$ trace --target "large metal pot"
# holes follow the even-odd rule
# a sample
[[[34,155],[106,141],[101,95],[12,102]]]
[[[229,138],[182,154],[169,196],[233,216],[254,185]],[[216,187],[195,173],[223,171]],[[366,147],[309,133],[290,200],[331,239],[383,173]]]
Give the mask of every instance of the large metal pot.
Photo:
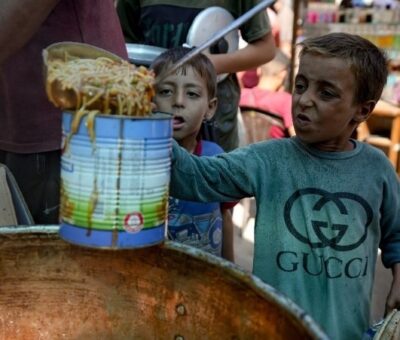
[[[238,269],[235,265],[192,248],[168,242],[163,245],[134,250],[105,250],[77,247],[60,240],[58,236],[58,227],[33,227],[0,228],[0,339],[9,339],[216,339],[322,339],[326,338],[313,321],[293,303],[256,278]]]

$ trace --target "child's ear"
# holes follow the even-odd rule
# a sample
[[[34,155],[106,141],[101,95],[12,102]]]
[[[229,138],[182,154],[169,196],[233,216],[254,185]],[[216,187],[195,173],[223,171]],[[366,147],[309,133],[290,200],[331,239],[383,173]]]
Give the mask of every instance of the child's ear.
[[[370,100],[360,105],[360,107],[353,119],[356,123],[360,123],[366,121],[369,117],[374,109],[376,104],[376,101],[374,100]]]
[[[212,99],[211,99],[208,104],[208,109],[204,117],[204,119],[208,120],[212,118],[216,112],[217,106],[218,101],[216,97]]]

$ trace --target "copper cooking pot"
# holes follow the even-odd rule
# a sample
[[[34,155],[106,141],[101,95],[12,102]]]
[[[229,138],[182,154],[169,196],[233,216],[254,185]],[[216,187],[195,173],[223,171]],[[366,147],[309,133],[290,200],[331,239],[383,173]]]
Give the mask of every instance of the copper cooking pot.
[[[290,301],[273,289],[231,263],[187,246],[171,242],[162,245],[133,250],[113,250],[92,249],[74,246],[59,239],[57,226],[0,228],[0,339],[216,339],[327,339],[310,317]]]

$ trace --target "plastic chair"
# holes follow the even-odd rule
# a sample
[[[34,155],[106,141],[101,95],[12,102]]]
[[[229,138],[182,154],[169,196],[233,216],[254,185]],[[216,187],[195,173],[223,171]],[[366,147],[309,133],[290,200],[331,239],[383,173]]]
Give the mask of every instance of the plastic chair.
[[[241,106],[241,113],[246,133],[246,140],[248,144],[250,144],[271,138],[269,133],[272,126],[276,126],[281,129],[285,130],[283,118],[278,115],[274,113],[257,108]]]
[[[34,221],[30,212],[23,196],[15,179],[13,175],[6,165],[0,163],[0,171],[5,172],[6,183],[0,183],[1,184],[6,184],[6,186],[9,190],[10,194],[18,225],[34,225]],[[1,177],[0,180],[1,181],[3,177]]]
[[[399,107],[381,100],[378,103],[371,116],[367,121],[360,124],[357,130],[358,139],[383,150],[387,155],[399,175],[400,175],[399,159],[400,147],[400,109]]]

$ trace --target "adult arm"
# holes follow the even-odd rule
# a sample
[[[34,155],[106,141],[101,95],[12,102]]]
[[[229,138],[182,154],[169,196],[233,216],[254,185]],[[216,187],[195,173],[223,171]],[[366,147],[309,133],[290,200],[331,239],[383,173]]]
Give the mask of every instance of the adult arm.
[[[214,65],[218,74],[227,73],[233,73],[257,67],[270,61],[275,57],[275,43],[271,32],[268,33],[256,40],[250,43],[245,47],[234,52],[223,54],[212,54],[208,56]]]
[[[392,282],[391,288],[386,301],[385,312],[385,316],[389,313],[394,309],[400,309],[400,263],[397,263],[392,266],[393,281]]]
[[[7,59],[15,53],[23,46],[27,43],[38,30],[49,14],[59,1],[60,0],[2,0],[0,7],[0,46],[3,46],[0,50],[0,65]]]

